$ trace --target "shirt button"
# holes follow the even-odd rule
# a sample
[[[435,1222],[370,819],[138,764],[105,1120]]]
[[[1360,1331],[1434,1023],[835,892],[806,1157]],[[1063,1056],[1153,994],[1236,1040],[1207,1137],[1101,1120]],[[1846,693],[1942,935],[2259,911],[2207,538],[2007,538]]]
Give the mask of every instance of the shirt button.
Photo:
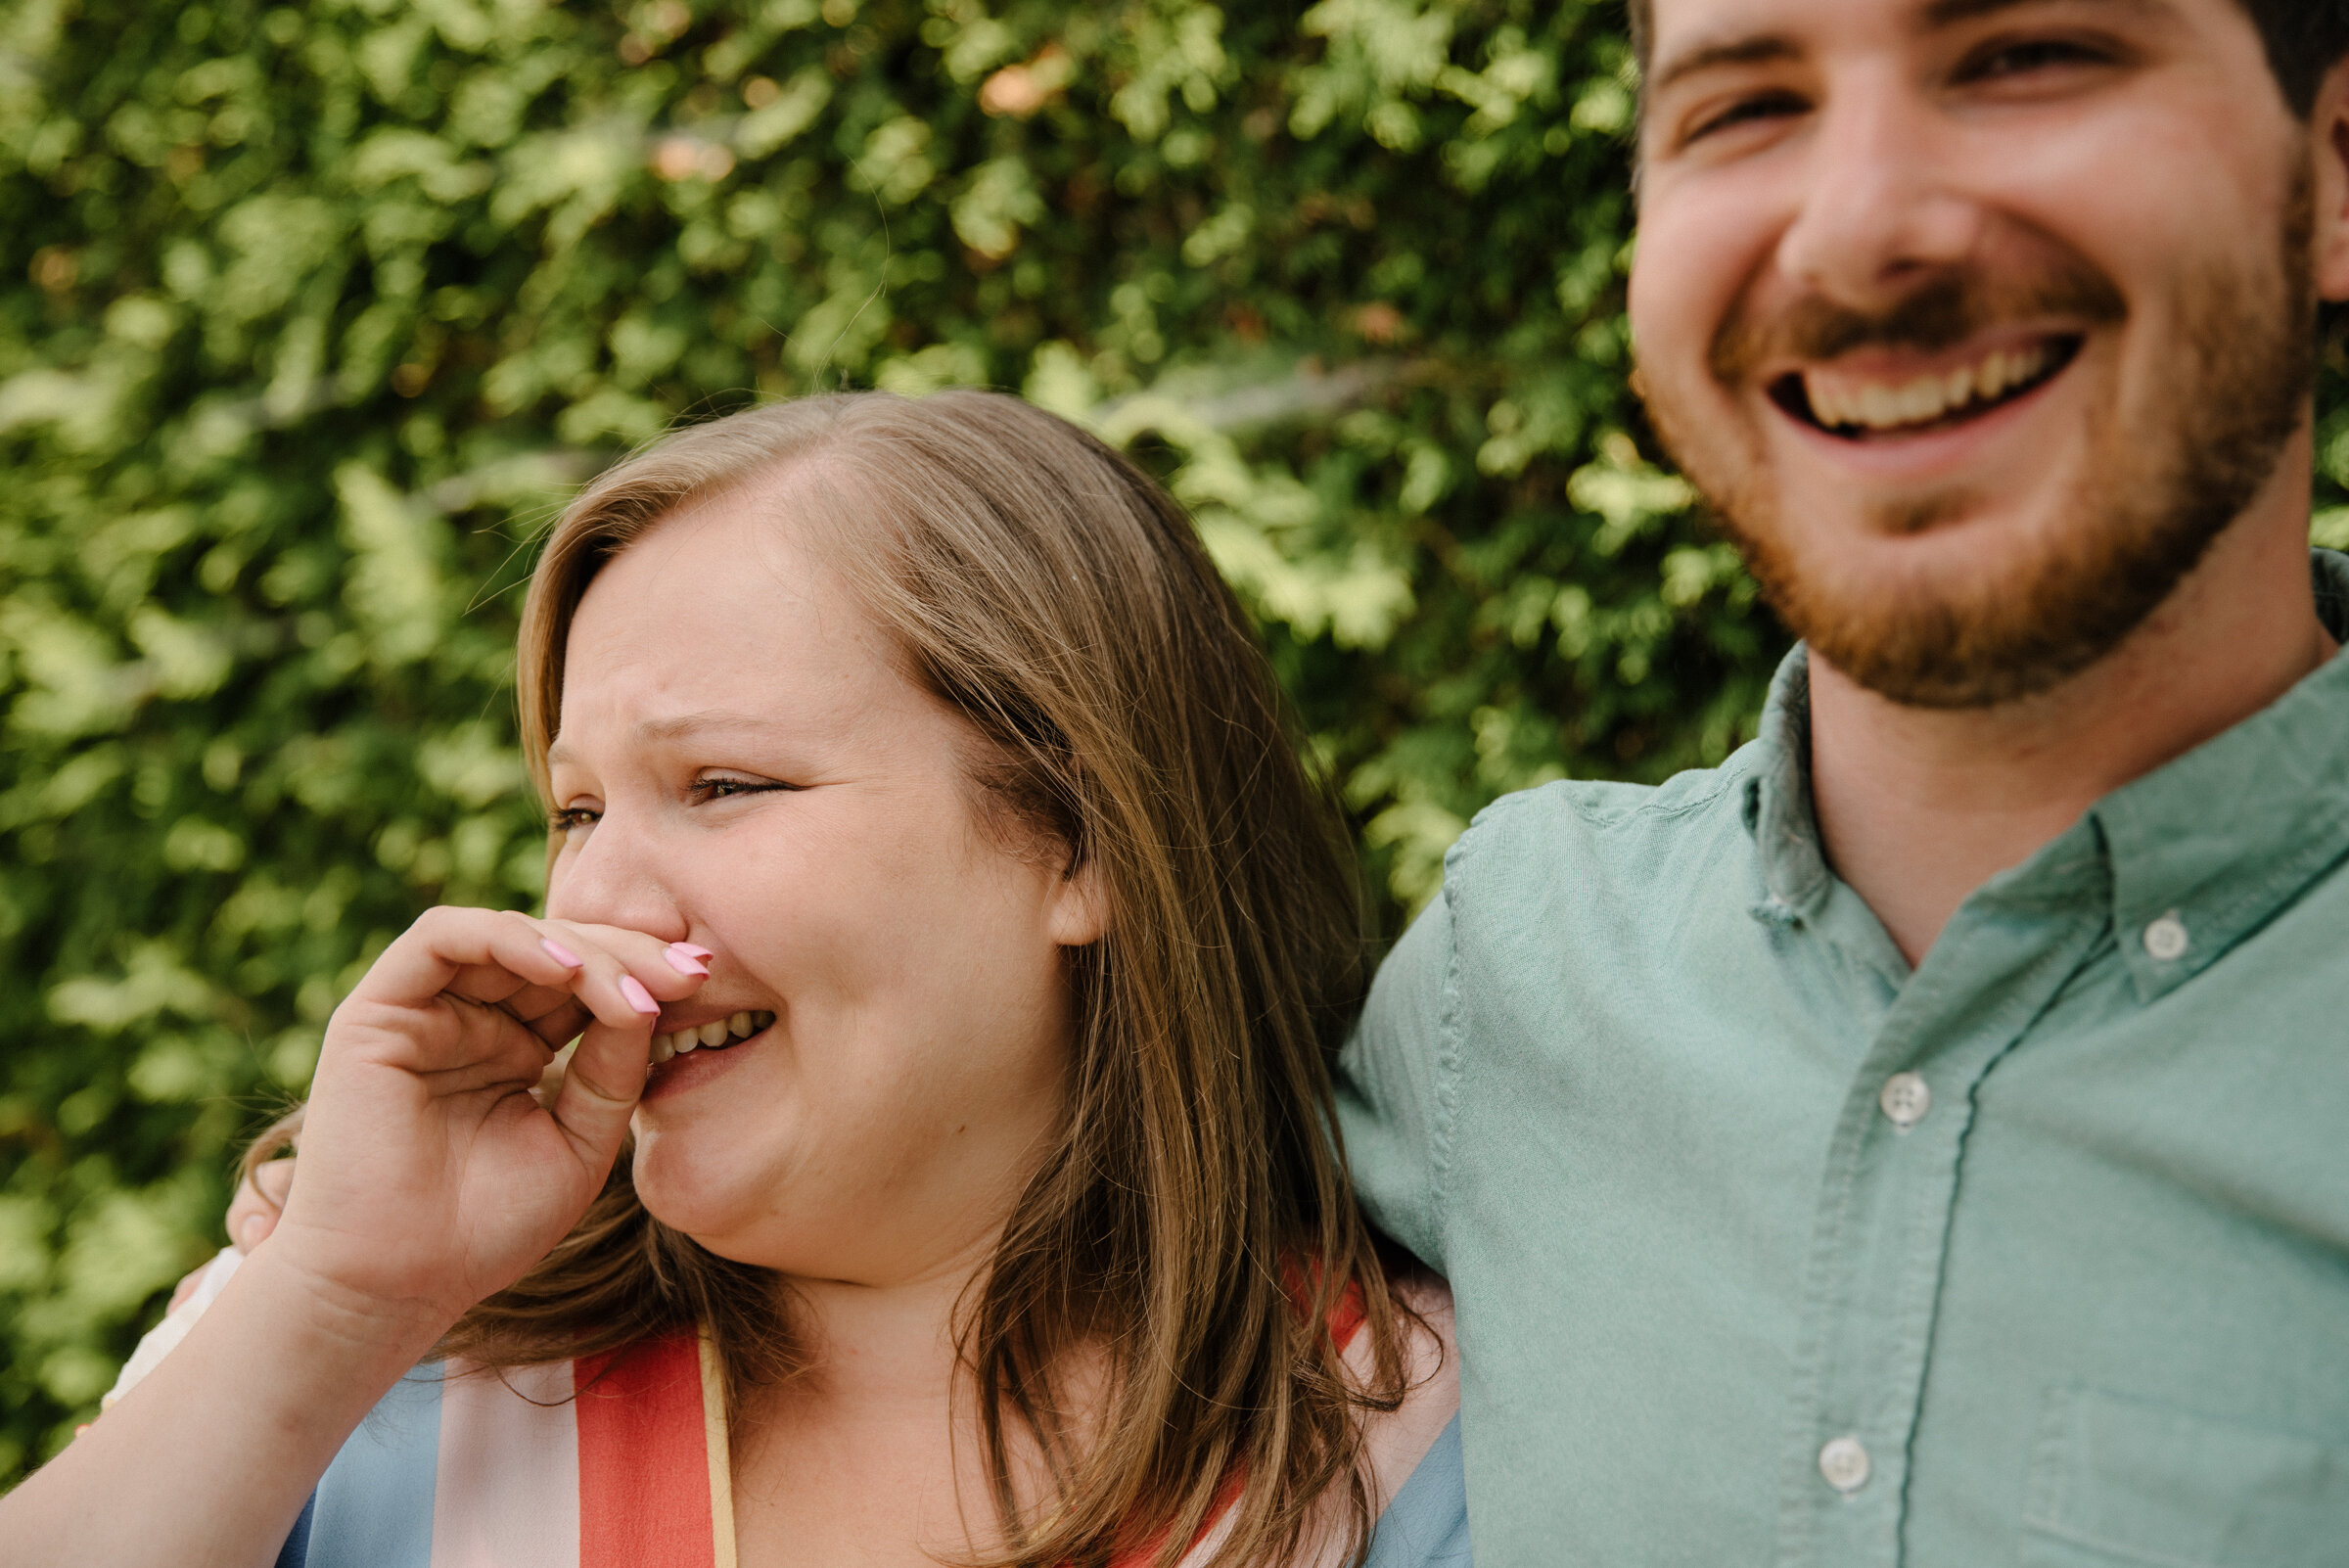
[[[2148,923],[2142,934],[2143,946],[2148,955],[2157,961],[2170,962],[2182,957],[2188,949],[2189,940],[2187,928],[2175,911],[2165,914]]]
[[[1870,1474],[1870,1459],[1864,1446],[1855,1437],[1843,1436],[1828,1441],[1820,1450],[1818,1462],[1821,1475],[1831,1487],[1846,1495],[1855,1493],[1865,1486]]]
[[[1880,1110],[1897,1128],[1905,1131],[1918,1123],[1928,1111],[1931,1099],[1929,1085],[1917,1073],[1904,1072],[1892,1076],[1883,1084],[1879,1097]]]

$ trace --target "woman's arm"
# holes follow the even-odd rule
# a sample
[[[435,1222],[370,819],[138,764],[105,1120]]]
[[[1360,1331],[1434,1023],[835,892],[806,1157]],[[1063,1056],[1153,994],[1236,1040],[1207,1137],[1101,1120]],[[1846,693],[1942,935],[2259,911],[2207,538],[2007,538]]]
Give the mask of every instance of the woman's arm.
[[[167,1562],[260,1568],[273,1562],[306,1497],[359,1419],[474,1302],[513,1281],[563,1237],[604,1182],[642,1087],[659,998],[679,999],[699,988],[702,966],[644,934],[481,910],[432,910],[384,953],[330,1022],[303,1131],[302,1174],[266,1247],[255,1251],[172,1355],[57,1458],[0,1502],[0,1564],[109,1568]],[[576,1035],[580,1042],[559,1091],[544,1105],[530,1092],[556,1049]]]
[[[396,1314],[285,1266],[274,1246],[251,1258],[171,1355],[60,1455],[0,1503],[0,1563],[31,1565],[161,1563],[262,1565],[273,1563],[310,1490],[361,1417],[431,1348],[446,1325],[419,1314]]]

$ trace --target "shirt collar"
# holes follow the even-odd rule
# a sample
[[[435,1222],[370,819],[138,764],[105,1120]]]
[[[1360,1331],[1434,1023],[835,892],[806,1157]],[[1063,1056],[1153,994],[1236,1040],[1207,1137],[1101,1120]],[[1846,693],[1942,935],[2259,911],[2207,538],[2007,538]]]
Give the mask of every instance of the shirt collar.
[[[1815,917],[1834,881],[1819,839],[1809,776],[1811,715],[1806,646],[1798,642],[1783,659],[1771,683],[1754,750],[1756,764],[1746,779],[1743,811],[1745,825],[1755,840],[1768,899],[1756,914],[1778,919]]]
[[[2349,853],[2349,659],[2336,658],[2307,676],[2275,702],[2209,741],[2103,797],[2077,823],[2023,863],[1994,878],[1972,897],[2016,906],[2070,907],[2106,899],[2120,952],[2142,1000],[2150,1001],[2206,968]],[[1744,819],[1756,845],[1768,898],[1755,913],[1777,921],[1814,919],[1837,886],[1819,845],[1809,779],[1810,707],[1806,651],[1798,644],[1773,677],[1745,788]],[[2349,643],[2349,555],[2311,551],[2317,612],[2335,638]]]

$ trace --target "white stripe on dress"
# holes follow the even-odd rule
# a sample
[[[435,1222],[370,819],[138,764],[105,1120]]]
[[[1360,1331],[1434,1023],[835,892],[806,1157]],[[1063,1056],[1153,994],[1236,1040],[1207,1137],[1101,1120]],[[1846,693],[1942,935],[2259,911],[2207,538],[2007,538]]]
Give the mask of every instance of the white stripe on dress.
[[[451,1362],[443,1387],[431,1568],[579,1568],[579,1464],[572,1365],[565,1363],[492,1373]]]

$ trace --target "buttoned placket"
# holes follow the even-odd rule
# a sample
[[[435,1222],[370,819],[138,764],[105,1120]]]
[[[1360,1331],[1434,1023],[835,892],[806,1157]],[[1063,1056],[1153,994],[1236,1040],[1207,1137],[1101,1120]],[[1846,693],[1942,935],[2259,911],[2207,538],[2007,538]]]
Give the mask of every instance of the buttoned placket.
[[[1876,1020],[1835,1126],[1819,1190],[1804,1291],[1804,1334],[1783,1450],[1778,1548],[1781,1567],[1900,1563],[1909,1450],[1922,1402],[1944,1259],[1976,1085],[2108,939],[2099,899],[2045,898],[2051,888],[2003,889],[1996,883],[1969,901]],[[2044,876],[2092,894],[2099,875],[2060,862]],[[1826,945],[1833,939],[1801,923],[1793,936]]]
[[[2336,660],[2233,729],[2102,798],[2069,830],[1967,899],[1912,975],[1866,904],[1828,869],[1810,804],[1807,652],[1797,647],[1775,679],[1741,802],[1766,895],[1750,907],[1781,962],[1812,971],[1801,990],[1840,1000],[1813,1017],[1849,1073],[1825,1150],[1801,1285],[1800,1316],[1778,1474],[1777,1563],[1793,1565],[1898,1565],[1908,1545],[1911,1452],[1926,1400],[1966,1142],[1984,1079],[2007,1056],[2034,1049],[2034,1032],[2074,983],[2119,988],[2148,1008],[2217,962],[2349,855],[2349,810],[2342,809],[2349,745],[2338,716],[2349,697],[2349,660]],[[2318,551],[2312,563],[2319,612],[2335,638],[2349,639],[2349,558]]]
[[[2074,975],[2111,942],[2111,872],[2100,827],[2086,818],[2020,867],[1994,879],[1964,902],[1912,975],[1865,902],[1826,868],[1809,800],[1807,672],[1796,657],[1782,673],[1766,729],[1776,765],[1755,781],[1745,808],[1772,897],[1754,910],[1796,952],[1836,971],[1863,1043],[1829,1142],[1805,1269],[1803,1328],[1781,1456],[1777,1558],[1780,1568],[1900,1563],[1909,1453],[1923,1396],[1943,1267],[1976,1084],[2016,1044]]]

